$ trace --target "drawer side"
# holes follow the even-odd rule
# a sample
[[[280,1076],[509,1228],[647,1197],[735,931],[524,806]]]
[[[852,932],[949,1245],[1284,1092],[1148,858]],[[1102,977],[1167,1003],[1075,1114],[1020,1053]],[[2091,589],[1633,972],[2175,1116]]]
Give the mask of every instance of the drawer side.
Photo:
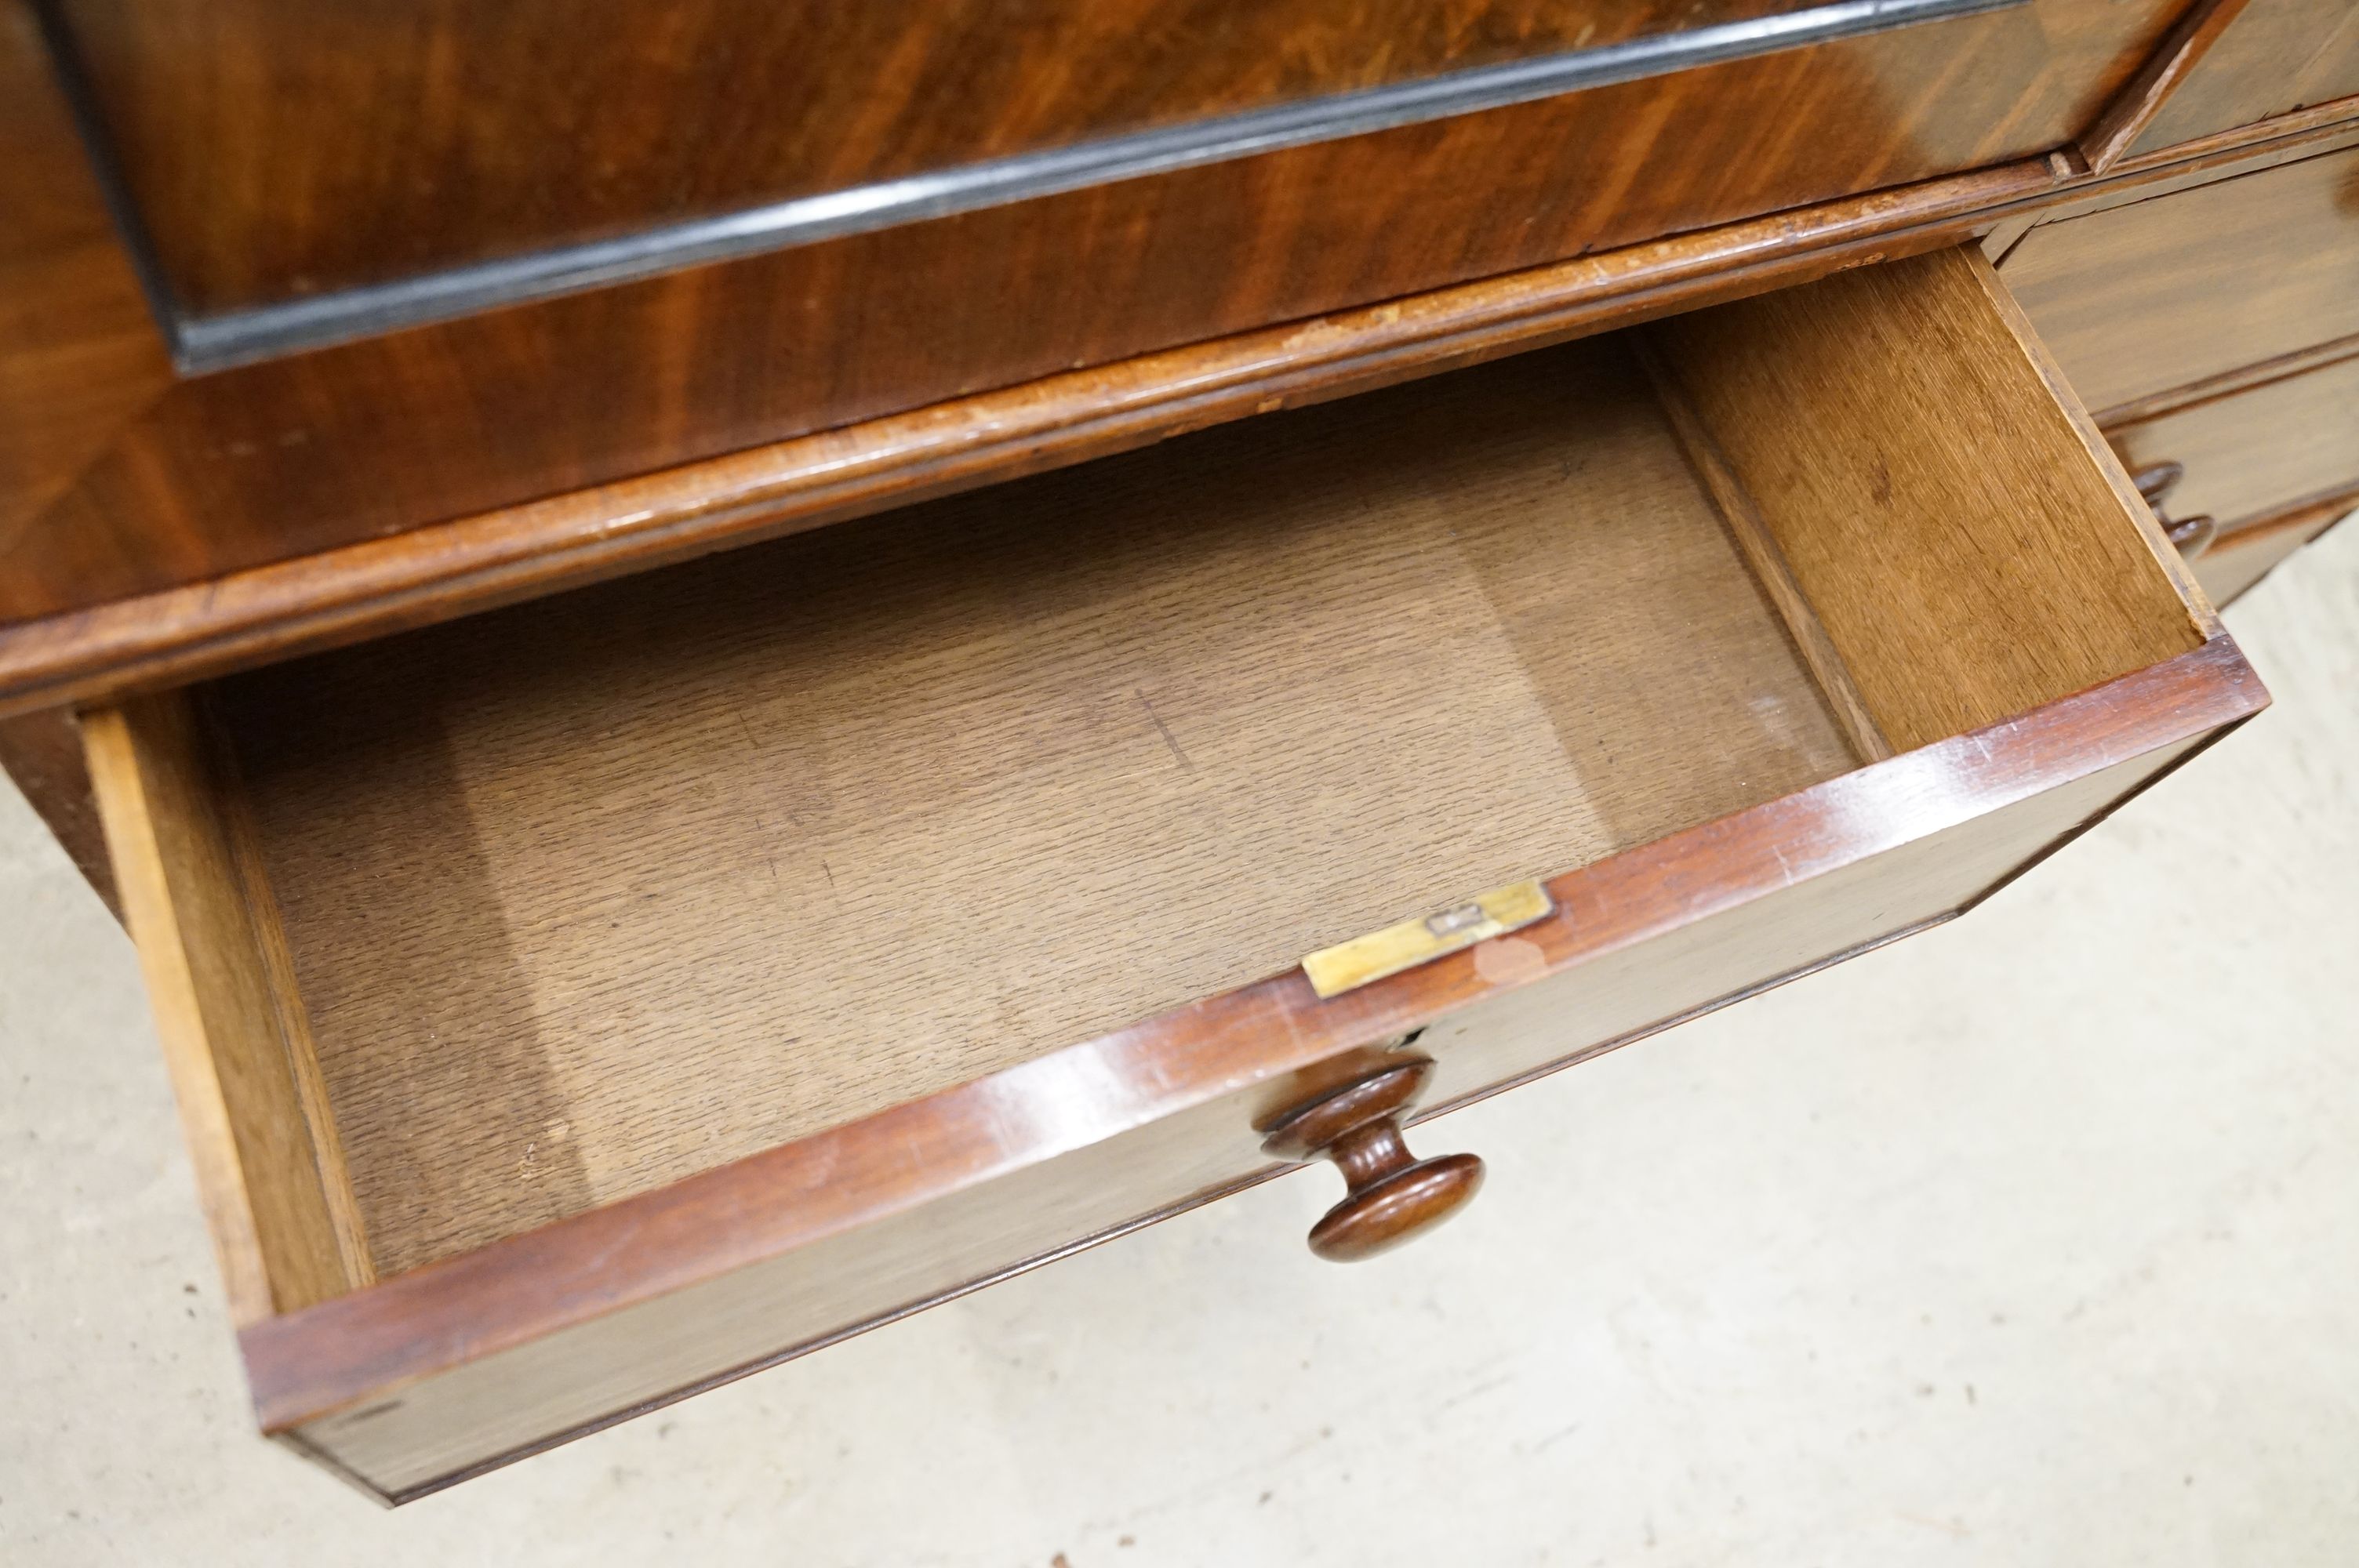
[[[245,1325],[342,1294],[371,1282],[366,1253],[296,996],[288,981],[266,887],[253,871],[250,845],[223,804],[219,755],[195,697],[173,692],[83,714],[86,753],[129,928],[137,948],[234,1321]]]
[[[1819,283],[1678,318],[1650,329],[1678,382],[1777,545],[1886,736],[1900,751],[1975,729],[2194,648],[2212,625],[2210,611],[2114,458],[1973,246],[1838,274]]]

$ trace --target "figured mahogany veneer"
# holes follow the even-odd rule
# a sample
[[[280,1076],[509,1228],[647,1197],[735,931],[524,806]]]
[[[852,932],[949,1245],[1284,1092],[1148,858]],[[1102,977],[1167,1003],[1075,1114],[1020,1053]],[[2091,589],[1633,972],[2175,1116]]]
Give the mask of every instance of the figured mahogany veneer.
[[[1712,228],[1699,211],[1634,212],[1626,233],[1680,232],[1525,271],[1104,363],[1132,351],[1101,336],[925,392],[912,382],[883,399],[814,400],[805,373],[895,373],[914,363],[890,346],[904,325],[922,338],[919,357],[958,351],[979,322],[1000,322],[1030,351],[1037,327],[974,270],[979,256],[1044,273],[1006,233],[919,223],[911,237],[944,228],[943,286],[925,306],[763,286],[762,300],[810,297],[821,319],[797,323],[793,361],[765,360],[751,380],[723,369],[762,341],[717,276],[642,317],[612,289],[577,306],[550,335],[513,311],[484,318],[465,342],[418,334],[170,386],[151,331],[141,341],[158,378],[117,387],[141,416],[112,431],[122,449],[83,494],[13,495],[0,482],[0,589],[21,596],[1,613],[0,713],[181,681],[434,620],[1092,455],[1287,404],[1330,396],[1963,239],[2093,188],[2063,157],[2039,157]],[[2328,105],[2120,163],[2098,189],[2132,191],[2344,142],[2355,105]],[[1210,252],[1164,249],[1195,258],[1189,284],[1129,292],[1125,300],[1183,308],[1167,342],[1231,331],[1235,317],[1199,312]],[[709,423],[705,401],[737,421],[776,395],[836,428],[774,441],[784,427]],[[2082,70],[2097,34],[2041,12],[2051,81]],[[1313,245],[1322,263],[1400,254],[1405,230],[1390,213],[1381,236]],[[137,294],[120,254],[82,272],[137,325]],[[16,108],[63,133],[35,58]],[[887,287],[895,266],[868,254],[834,270],[860,290]],[[1572,182],[1601,200],[1660,192],[1653,155],[1637,184]],[[0,0],[0,50],[35,47],[16,0]],[[64,169],[81,222],[105,228],[86,169]],[[1062,333],[1097,319],[1060,287],[1049,327]],[[1314,189],[1408,191],[1397,178],[1321,177]],[[1755,117],[1721,168],[1756,169],[1761,148]],[[2056,121],[2059,138],[2075,134],[2122,77]],[[470,512],[533,472],[526,489],[550,498]],[[838,356],[811,333],[855,321],[857,341]],[[1733,100],[1707,71],[1689,101],[1716,109]],[[770,443],[678,466],[684,439],[709,450]],[[1650,110],[1608,117],[1620,135],[1659,123]],[[1461,278],[1519,261],[1462,257]],[[956,331],[925,325],[936,307],[961,313]],[[1690,118],[1674,115],[1679,148],[1699,147]],[[1449,184],[1501,209],[1482,179]],[[2109,6],[2082,20],[2110,29],[2126,19]],[[1459,243],[1482,224],[1436,220]],[[1800,124],[1784,90],[1776,124]],[[1422,284],[1363,278],[1380,294]],[[2125,78],[2152,40],[2115,60]],[[632,345],[664,350],[651,373]],[[52,378],[34,415],[59,402]],[[44,299],[29,314],[66,320]]]
[[[656,16],[620,6],[592,27],[571,0],[515,0],[495,11],[430,0],[325,9],[296,0],[54,0],[55,40],[87,79],[97,121],[179,309],[201,318],[490,262],[515,264],[570,244],[670,233],[681,225],[804,199],[871,192],[842,218],[891,204],[893,183],[1158,131],[1185,149],[1233,116],[1284,108],[1308,119],[1343,94],[1365,114],[1369,92],[1809,14],[1814,0],[1097,0],[990,6],[960,0],[876,0],[853,8],[786,12],[720,0],[685,0]]]
[[[1435,1105],[1459,1103],[1955,914],[2267,700],[1979,254],[1948,252],[1848,273],[1652,329],[1644,358],[1614,336],[1302,412],[370,646],[90,713],[90,756],[266,1427],[385,1498],[405,1498],[1261,1178],[1274,1168],[1256,1129],[1401,1065],[1375,1044],[1423,1028]],[[1306,951],[1538,875],[1554,906],[1538,923],[1321,1001],[1294,963]],[[1470,1166],[1414,1166],[1382,1118],[1337,1131],[1362,1198],[1325,1234],[1354,1248],[1467,1192]]]
[[[2078,134],[2142,62],[2177,11],[2176,0],[2038,0],[2010,8],[823,241],[147,387],[68,484],[0,535],[1,689],[26,700],[64,701],[60,665],[125,688],[124,641],[216,656],[226,634],[365,613],[378,629],[573,583],[796,520],[815,521],[1158,436],[1284,399],[1370,382],[1862,259],[1926,215],[1908,183],[2005,166],[1932,198],[1944,217],[2045,192],[2056,182],[2044,155]],[[256,17],[365,41],[376,15],[257,4],[231,7],[60,6],[74,38],[114,19],[125,33],[82,40],[109,116],[201,116],[184,135],[146,130],[125,144],[158,158],[201,156],[221,136],[227,172],[246,154],[295,166],[238,212],[303,228],[291,254],[346,233],[321,207],[277,198],[312,189],[310,158],[407,156],[399,137],[277,135],[267,94],[196,87],[135,92],[107,65],[136,55],[193,83],[271,79],[266,49],[237,41]],[[665,470],[807,437],[756,493],[649,482]],[[968,408],[956,401],[1248,332],[1268,337],[1157,367],[1148,398],[1127,372]],[[618,483],[636,491],[494,522],[386,556],[389,537]],[[1387,302],[1544,265],[1566,272],[1494,289],[1470,315]],[[159,172],[156,200],[183,218],[204,169]],[[363,552],[264,584],[223,579],[344,549]],[[433,9],[452,31],[500,28],[507,13]],[[596,202],[596,179],[544,181],[552,200]],[[1574,6],[1609,38],[1638,7]],[[887,138],[831,127],[822,141],[874,150]],[[1753,219],[1760,226],[1706,243],[1666,240]],[[1849,198],[1857,205],[1814,218],[1766,215]],[[70,618],[119,603],[123,618],[101,627]],[[196,584],[201,590],[173,605],[134,600]],[[908,416],[898,427],[830,438],[863,422]],[[12,24],[0,48],[30,48],[30,31]],[[353,113],[402,114],[369,98]]]

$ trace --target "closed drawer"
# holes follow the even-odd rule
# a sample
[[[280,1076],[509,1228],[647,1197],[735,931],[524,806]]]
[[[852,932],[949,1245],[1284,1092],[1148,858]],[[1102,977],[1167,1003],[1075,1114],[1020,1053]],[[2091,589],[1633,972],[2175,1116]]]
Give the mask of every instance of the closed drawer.
[[[2214,603],[2225,605],[2256,585],[2278,564],[2344,521],[2359,507],[2359,486],[2350,493],[2274,515],[2245,528],[2223,535],[2192,564],[2202,588]]]
[[[1111,0],[1100,5],[976,9],[951,0],[889,0],[843,15],[699,1],[583,30],[567,0],[515,0],[497,14],[403,0],[355,16],[295,2],[57,0],[48,39],[78,80],[149,255],[178,352],[204,368],[709,264],[1132,182],[1152,189],[1147,203],[1098,210],[1023,259],[1053,290],[1036,301],[1052,320],[1108,276],[1198,292],[1243,269],[1270,307],[1295,272],[1335,277],[1414,263],[1460,279],[1527,264],[1541,235],[1570,221],[1572,255],[1641,226],[1647,235],[2038,153],[2075,134],[2140,65],[2181,7],[2169,0],[1468,0],[1444,9],[1397,0],[1341,11],[1321,0]],[[831,285],[815,270],[743,280],[739,300]],[[1205,267],[1239,224],[1256,254],[1291,265]],[[1321,248],[1358,234],[1406,254],[1327,262]],[[803,345],[826,319],[797,308],[788,342]],[[867,248],[837,265],[914,257]],[[1093,230],[1127,221],[1141,231],[1121,241]],[[1105,297],[1100,314],[1147,304]]]
[[[2359,147],[2033,227],[2005,258],[2004,276],[2088,406],[2109,424],[2125,406],[2359,334]]]
[[[1272,1119],[1401,1061],[1386,1045],[1421,1029],[1430,1113],[1959,912],[2267,698],[1976,254],[1947,252],[1310,410],[1272,416],[1008,486],[87,715],[89,752],[266,1428],[397,1500],[1265,1175]],[[1396,925],[1398,969],[1357,938]]]
[[[2021,198],[2042,183],[2031,169],[1702,239],[1715,226],[2041,156],[2082,133],[2153,52],[2184,0],[1134,0],[1012,6],[926,0],[819,8],[705,1],[623,9],[588,28],[574,0],[321,5],[299,0],[64,0],[39,7],[110,163],[182,376],[165,362],[126,254],[97,243],[109,222],[21,5],[0,7],[0,161],[93,239],[13,312],[73,344],[71,384],[0,369],[0,431],[42,429],[37,484],[0,492],[0,697],[54,675],[58,650],[105,640],[79,612],[110,606],[142,646],[211,642],[168,605],[125,602],[182,589],[214,619],[273,568],[302,574],[274,623],[325,609],[366,558],[451,563],[449,533],[422,533],[413,556],[386,540],[805,437],[830,449],[777,454],[779,477],[841,476],[840,443],[866,447],[873,489],[920,468],[958,407],[884,427],[871,423],[1045,380],[1040,401],[1130,397],[1136,420],[1212,397],[1205,360],[1152,370],[1200,388],[1192,396],[1129,381],[1136,358],[1277,328],[1270,343],[1208,348],[1270,384],[1398,358],[1291,324],[1369,306],[1412,341],[1436,319],[1387,302],[1497,278],[1495,331],[1537,330],[1560,306],[1705,285],[1722,265],[1792,265],[1796,251],[1912,229],[1969,191]],[[580,498],[625,527],[644,508],[603,488]],[[1507,275],[1558,262],[1575,270],[1516,283]],[[1545,307],[1522,283],[1571,291]]]
[[[2170,511],[2179,515],[2211,514],[2228,528],[2299,503],[2359,487],[2359,352],[2349,358],[2301,373],[2106,431],[2110,441],[2133,472],[2173,461],[2185,472],[2168,496]]]

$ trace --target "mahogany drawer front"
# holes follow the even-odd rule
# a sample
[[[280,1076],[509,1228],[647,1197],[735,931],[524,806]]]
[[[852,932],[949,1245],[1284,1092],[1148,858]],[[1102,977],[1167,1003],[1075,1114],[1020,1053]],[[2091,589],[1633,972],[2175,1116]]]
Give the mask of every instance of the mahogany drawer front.
[[[73,613],[313,557],[982,394],[1657,241],[1667,276],[1692,261],[1673,235],[2044,155],[2081,133],[2151,53],[2182,0],[2034,0],[1383,129],[1097,182],[947,214],[863,203],[908,167],[920,181],[1142,125],[1186,130],[1190,114],[1316,104],[1332,90],[1616,48],[1645,34],[1677,42],[1705,25],[1828,14],[1866,22],[1929,14],[1921,5],[1472,0],[1325,8],[1303,1],[1027,8],[1018,27],[1004,7],[674,5],[585,29],[562,0],[472,8],[400,0],[361,7],[72,0],[46,8],[82,68],[161,267],[180,376],[142,326],[140,292],[125,257],[82,259],[43,318],[82,309],[136,329],[81,396],[95,408],[83,439],[27,500],[0,581],[0,640],[24,649]],[[843,211],[892,223],[689,264],[672,231],[811,190]],[[789,19],[888,42],[896,67],[871,72],[764,34]],[[653,274],[575,269],[580,243],[647,244]],[[777,72],[777,93],[711,91],[732,58]],[[104,228],[99,187],[81,165],[46,178]],[[38,48],[18,0],[0,0],[0,53]],[[931,90],[967,72],[1031,87],[1008,97]],[[886,108],[855,125],[831,111],[853,88]],[[459,313],[391,330],[416,300]],[[2044,178],[2019,164],[1998,190],[2032,195]],[[42,148],[72,146],[53,103],[43,133]],[[0,124],[0,155],[31,139]],[[506,70],[520,49],[546,69]],[[970,49],[951,23],[992,37]]]
[[[2169,493],[2168,505],[2176,515],[2211,514],[2228,529],[2311,498],[2359,488],[2359,351],[2352,356],[2321,367],[2106,431],[2111,443],[2132,471],[2167,461],[2183,465],[2184,475]]]
[[[2359,94],[2359,8],[2315,0],[2207,0],[2213,9],[2233,8],[2234,13],[2127,149],[2131,156],[2149,154],[2293,111]]]
[[[1948,251],[1321,406],[87,715],[90,757],[266,1428],[397,1501],[1267,1174],[1272,1119],[1398,1059],[1386,1045],[1421,1029],[1429,1114],[1959,912],[2267,699],[1978,253]],[[1540,879],[1547,903],[1398,973],[1317,988],[1297,961],[1402,921],[1446,933],[1483,891]]]
[[[2006,254],[2002,274],[2086,404],[2110,425],[2115,408],[2344,339],[2359,339],[2359,147],[2346,149],[2035,227]]]

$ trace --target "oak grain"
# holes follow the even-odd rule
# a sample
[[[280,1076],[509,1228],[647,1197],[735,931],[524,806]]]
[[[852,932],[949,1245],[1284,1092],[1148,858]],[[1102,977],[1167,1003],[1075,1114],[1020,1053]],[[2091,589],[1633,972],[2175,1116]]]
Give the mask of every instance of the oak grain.
[[[1994,722],[2044,700],[2188,651],[2204,633],[2181,600],[2182,579],[2144,503],[2070,396],[2042,368],[2036,341],[2014,321],[1980,252],[1969,247],[1838,275],[1814,285],[1681,317],[1649,328],[1669,366],[1773,537],[1884,736],[1900,751]]]
[[[343,1293],[368,1281],[348,1264],[349,1238],[339,1234],[340,1157],[315,1142],[310,1120],[284,1019],[302,1000],[277,986],[256,925],[266,922],[218,807],[222,788],[199,698],[175,694],[92,712],[82,720],[89,763],[130,929],[138,950],[208,1223],[222,1267],[232,1319],[242,1325]]]
[[[1305,954],[1509,882],[1564,870],[1843,771],[1854,762],[1617,340],[1600,340],[1304,413],[1275,416],[1135,455],[235,680],[223,696],[379,1269],[391,1272],[865,1115],[1289,967]]]

